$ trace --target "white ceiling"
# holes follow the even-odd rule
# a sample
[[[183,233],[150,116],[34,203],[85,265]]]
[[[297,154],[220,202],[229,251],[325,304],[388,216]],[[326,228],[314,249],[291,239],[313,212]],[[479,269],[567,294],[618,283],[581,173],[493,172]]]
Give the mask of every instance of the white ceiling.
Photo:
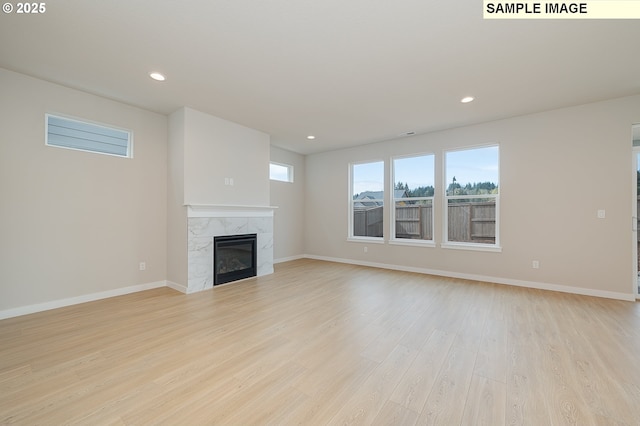
[[[269,133],[273,144],[303,154],[390,139],[409,131],[421,133],[610,98],[640,93],[640,20],[482,20],[482,0],[123,0],[59,0],[46,2],[47,11],[40,15],[0,14],[0,67],[9,69],[165,114],[186,106]],[[147,76],[150,71],[161,71],[168,79],[158,84]],[[475,95],[477,101],[462,105],[459,100],[466,95]],[[306,139],[308,133],[317,136],[313,142]]]

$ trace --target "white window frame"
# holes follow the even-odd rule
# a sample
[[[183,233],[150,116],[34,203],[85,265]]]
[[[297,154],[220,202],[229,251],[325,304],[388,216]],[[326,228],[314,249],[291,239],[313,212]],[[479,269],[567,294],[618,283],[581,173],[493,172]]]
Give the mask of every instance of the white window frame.
[[[386,206],[385,198],[387,198],[384,184],[386,165],[384,160],[380,159],[373,159],[375,160],[359,161],[349,163],[348,184],[348,231],[347,240],[357,242],[377,243],[382,244],[384,243],[384,221]],[[375,202],[379,201],[382,202],[383,212],[383,222],[382,226],[383,232],[383,237],[359,236],[354,236],[354,205],[356,201],[353,199],[354,173],[354,166],[372,163],[383,163],[383,199],[370,199]]]
[[[435,247],[435,215],[436,211],[435,194],[436,189],[435,180],[435,169],[436,157],[435,153],[429,152],[395,156],[391,158],[390,165],[390,175],[391,177],[389,186],[390,190],[391,205],[390,214],[390,229],[389,244],[404,245],[430,247]],[[396,238],[396,202],[400,200],[407,200],[405,199],[395,199],[395,187],[396,183],[395,174],[395,160],[399,159],[419,157],[425,156],[433,156],[434,177],[434,196],[428,197],[413,197],[409,200],[416,201],[431,201],[432,211],[431,220],[432,238],[429,240],[418,239],[400,238]]]
[[[84,119],[77,118],[59,114],[47,113],[45,115],[45,145],[52,147],[97,154],[123,158],[133,158],[133,131],[115,126]],[[74,122],[82,124],[114,131],[125,133],[127,137],[126,155],[114,153],[104,152],[86,147],[75,147],[62,144],[57,144],[49,143],[49,122],[50,118],[58,119],[70,122]]]
[[[442,190],[443,204],[442,208],[443,214],[443,220],[442,224],[443,234],[443,242],[439,245],[443,248],[450,249],[473,250],[480,251],[501,252],[502,248],[500,242],[500,195],[501,191],[500,166],[500,145],[497,143],[490,144],[476,145],[444,150],[442,157],[443,166],[442,171]],[[488,148],[491,147],[498,147],[498,194],[492,194],[462,195],[453,196],[447,195],[448,182],[447,181],[447,152],[467,151],[477,149]],[[448,241],[449,235],[448,231],[449,209],[449,200],[454,199],[477,199],[480,198],[491,198],[495,200],[495,241],[493,244],[487,243]]]
[[[282,163],[271,161],[270,162],[270,180],[281,182],[292,183],[294,182],[294,166],[289,164]],[[287,178],[285,179],[279,179],[271,174],[271,165],[273,165],[286,168],[287,170]]]

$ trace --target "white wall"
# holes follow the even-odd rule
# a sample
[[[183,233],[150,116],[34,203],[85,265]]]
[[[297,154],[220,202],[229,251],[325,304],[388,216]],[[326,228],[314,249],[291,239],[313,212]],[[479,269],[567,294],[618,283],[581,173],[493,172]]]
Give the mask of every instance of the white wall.
[[[187,262],[187,208],[184,204],[184,185],[185,163],[184,155],[185,133],[185,109],[183,108],[169,115],[168,160],[168,173],[167,180],[168,184],[167,197],[167,280],[169,284],[181,290],[187,286],[188,267]]]
[[[304,219],[305,187],[305,156],[272,146],[271,151],[271,161],[283,164],[292,165],[294,169],[294,182],[271,181],[270,188],[271,204],[278,207],[274,212],[274,261],[278,262],[294,258],[301,257],[304,253]]]
[[[308,255],[365,263],[394,265],[403,268],[438,272],[454,276],[486,277],[496,281],[573,291],[609,297],[633,298],[632,274],[633,266],[631,225],[632,186],[631,149],[631,125],[640,122],[640,96],[579,106],[337,151],[311,155],[306,158],[306,189],[305,250]],[[500,229],[502,252],[498,253],[378,244],[368,244],[368,253],[363,252],[363,243],[347,242],[348,198],[348,163],[356,161],[385,158],[387,171],[391,155],[431,152],[436,153],[436,183],[441,182],[443,150],[475,145],[500,144],[501,177]],[[436,218],[436,238],[441,242],[442,214]],[[606,209],[606,219],[597,219],[597,209]],[[533,259],[540,261],[540,269],[531,269]],[[438,192],[435,203],[442,207],[442,198]],[[389,234],[387,212],[385,233]]]
[[[216,204],[269,206],[269,161],[270,137],[265,133],[188,108],[184,108],[184,127],[185,131],[184,148],[184,204]],[[233,178],[233,185],[225,185],[225,178]]]
[[[167,117],[5,70],[0,69],[0,279],[0,311],[33,305],[163,281],[166,276],[166,233]],[[128,159],[45,146],[45,113],[56,113],[130,129],[134,135],[134,158]],[[146,271],[139,271],[140,261],[146,262]]]

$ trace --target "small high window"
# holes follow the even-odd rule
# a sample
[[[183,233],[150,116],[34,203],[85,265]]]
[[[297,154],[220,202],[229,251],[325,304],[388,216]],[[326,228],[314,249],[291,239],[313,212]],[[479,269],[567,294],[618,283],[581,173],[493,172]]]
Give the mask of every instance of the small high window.
[[[292,165],[270,162],[270,179],[273,180],[292,183],[294,180],[294,169]]]
[[[46,139],[45,144],[51,146],[97,153],[125,157],[132,157],[132,132],[103,125],[95,124],[48,114],[46,114]]]

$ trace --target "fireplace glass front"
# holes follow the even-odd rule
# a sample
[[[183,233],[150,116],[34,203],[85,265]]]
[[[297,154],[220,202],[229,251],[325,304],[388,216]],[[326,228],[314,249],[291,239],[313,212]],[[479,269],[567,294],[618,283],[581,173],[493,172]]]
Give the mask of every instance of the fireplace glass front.
[[[257,234],[245,234],[243,235],[238,235],[214,237],[214,285],[217,285],[255,276],[257,275],[257,252],[256,248]]]

